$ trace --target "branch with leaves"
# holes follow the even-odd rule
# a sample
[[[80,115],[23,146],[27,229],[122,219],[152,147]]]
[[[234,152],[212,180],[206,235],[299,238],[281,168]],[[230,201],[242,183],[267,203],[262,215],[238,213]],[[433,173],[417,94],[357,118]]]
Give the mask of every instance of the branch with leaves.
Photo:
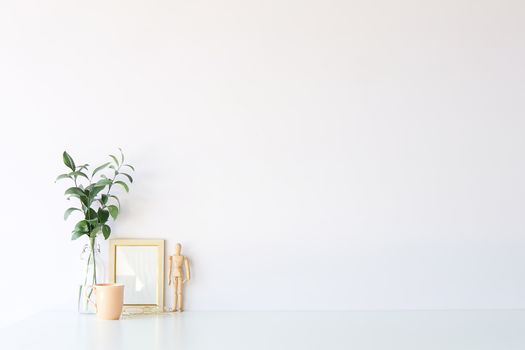
[[[129,185],[133,182],[133,178],[126,171],[135,171],[133,166],[125,163],[125,156],[120,148],[120,160],[114,155],[109,155],[111,161],[105,163],[95,168],[89,176],[89,164],[85,164],[77,166],[71,156],[65,150],[63,154],[63,162],[71,171],[58,176],[55,182],[61,180],[71,180],[74,185],[65,191],[68,201],[73,198],[78,200],[78,206],[74,206],[67,209],[64,214],[64,221],[73,213],[79,210],[85,218],[77,222],[72,233],[72,240],[75,240],[86,234],[91,240],[95,239],[97,234],[102,233],[105,239],[108,239],[111,233],[111,229],[108,223],[110,216],[114,221],[120,213],[120,200],[112,191],[118,186],[129,192]]]

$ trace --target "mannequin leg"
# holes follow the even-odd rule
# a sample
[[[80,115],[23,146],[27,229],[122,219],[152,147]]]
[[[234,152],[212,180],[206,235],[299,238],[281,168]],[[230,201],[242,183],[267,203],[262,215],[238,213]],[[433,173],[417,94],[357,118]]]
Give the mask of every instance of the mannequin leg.
[[[182,296],[182,288],[183,284],[182,282],[182,278],[177,278],[178,281],[177,286],[177,301],[178,309],[181,313],[183,311]]]
[[[174,290],[173,295],[174,295],[173,304],[173,312],[177,311],[177,292],[178,288],[179,280],[178,278],[174,278],[173,283]]]

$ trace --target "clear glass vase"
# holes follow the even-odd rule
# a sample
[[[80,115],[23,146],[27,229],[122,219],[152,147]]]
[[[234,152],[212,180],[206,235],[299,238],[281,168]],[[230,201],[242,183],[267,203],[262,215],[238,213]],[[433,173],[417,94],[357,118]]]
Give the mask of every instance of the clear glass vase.
[[[89,243],[84,245],[80,257],[81,278],[79,287],[78,304],[78,313],[95,313],[96,311],[94,306],[95,296],[93,286],[98,283],[105,283],[105,265],[101,255],[100,244],[96,239],[91,239],[90,237]]]

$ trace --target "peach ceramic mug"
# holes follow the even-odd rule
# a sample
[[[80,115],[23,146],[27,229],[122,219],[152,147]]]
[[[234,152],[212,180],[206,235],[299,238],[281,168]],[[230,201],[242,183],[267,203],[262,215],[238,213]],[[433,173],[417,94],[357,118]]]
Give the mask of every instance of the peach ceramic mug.
[[[94,288],[96,300],[95,304],[97,317],[104,320],[118,320],[121,315],[123,306],[124,286],[123,284],[97,284],[92,288]]]

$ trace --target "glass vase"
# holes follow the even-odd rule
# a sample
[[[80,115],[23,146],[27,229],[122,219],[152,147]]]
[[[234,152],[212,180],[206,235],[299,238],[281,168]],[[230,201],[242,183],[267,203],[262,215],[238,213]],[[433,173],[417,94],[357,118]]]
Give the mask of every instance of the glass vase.
[[[84,245],[80,256],[81,278],[79,287],[78,304],[78,312],[86,314],[95,313],[96,311],[94,304],[95,300],[94,285],[98,283],[105,283],[105,265],[103,261],[100,248],[100,244],[96,238],[90,238],[89,243]]]

